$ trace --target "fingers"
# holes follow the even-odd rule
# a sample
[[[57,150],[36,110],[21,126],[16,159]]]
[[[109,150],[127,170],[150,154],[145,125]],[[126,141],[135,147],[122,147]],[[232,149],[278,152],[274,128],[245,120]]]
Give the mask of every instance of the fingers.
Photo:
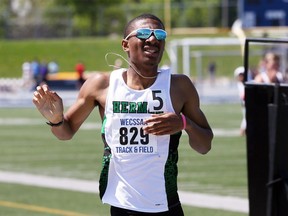
[[[51,101],[55,101],[60,98],[55,92],[51,91],[47,85],[45,83],[44,85],[36,87],[36,91],[34,91],[33,98],[33,102],[37,107],[43,103],[48,100]]]
[[[42,96],[43,92],[41,95],[40,90],[40,88],[39,90],[37,86],[36,91],[34,91],[33,95],[34,95],[33,99],[33,103],[37,106],[39,105],[42,98]]]
[[[143,129],[145,133],[149,133],[155,135],[159,135],[172,134],[182,130],[183,126],[182,120],[181,116],[174,113],[164,113],[159,115],[160,114],[153,115],[149,118],[145,120],[145,124],[146,124],[143,128]]]
[[[47,85],[43,85],[41,86],[37,86],[36,90],[34,92],[33,96],[33,100],[32,100],[34,104],[38,110],[48,121],[53,122],[59,122],[62,118],[63,120],[63,105],[62,100],[55,91],[51,91]]]
[[[43,98],[47,92],[46,88],[44,91],[44,88],[41,86],[37,86],[36,89],[36,91],[34,91],[34,97],[36,97],[38,99]]]
[[[158,124],[159,125],[155,124],[154,124],[152,125],[151,125],[143,127],[143,130],[145,134],[162,135],[171,134],[172,132],[171,128],[167,127],[163,127],[165,126]]]
[[[45,94],[45,93],[42,87],[41,86],[37,86],[36,89],[36,91],[34,91],[33,103],[36,105],[38,105],[41,101]]]
[[[61,99],[61,98],[57,93],[53,91],[49,91],[49,95],[51,96],[54,101],[60,101]]]

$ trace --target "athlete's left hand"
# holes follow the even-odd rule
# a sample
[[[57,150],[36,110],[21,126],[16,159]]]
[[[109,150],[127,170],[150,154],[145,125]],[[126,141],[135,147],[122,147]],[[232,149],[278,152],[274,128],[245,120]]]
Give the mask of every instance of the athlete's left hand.
[[[143,127],[144,133],[149,134],[158,135],[162,135],[173,134],[177,132],[182,130],[183,126],[182,118],[179,113],[178,115],[174,113],[165,113],[161,114],[154,114],[149,118],[145,120],[146,125]]]

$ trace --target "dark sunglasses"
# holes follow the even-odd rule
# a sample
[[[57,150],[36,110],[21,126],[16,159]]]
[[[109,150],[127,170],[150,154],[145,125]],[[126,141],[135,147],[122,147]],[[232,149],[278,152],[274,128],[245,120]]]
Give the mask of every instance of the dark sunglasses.
[[[132,34],[136,33],[136,35],[135,36],[140,39],[145,39],[145,40],[151,37],[152,34],[154,34],[155,38],[160,41],[163,40],[165,40],[167,36],[167,32],[162,29],[154,29],[144,28],[140,28],[133,31],[129,34],[126,36],[125,40],[128,40],[132,35]]]

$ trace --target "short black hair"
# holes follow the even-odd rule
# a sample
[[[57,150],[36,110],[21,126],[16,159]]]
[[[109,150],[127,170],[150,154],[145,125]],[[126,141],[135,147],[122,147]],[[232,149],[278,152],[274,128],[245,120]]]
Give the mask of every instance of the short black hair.
[[[147,13],[143,13],[145,14],[142,14],[134,18],[128,22],[124,30],[124,35],[123,35],[124,37],[122,38],[126,38],[127,35],[131,32],[131,28],[136,21],[146,19],[150,19],[155,20],[159,22],[159,25],[160,23],[165,31],[165,27],[162,21],[156,16],[152,14]]]

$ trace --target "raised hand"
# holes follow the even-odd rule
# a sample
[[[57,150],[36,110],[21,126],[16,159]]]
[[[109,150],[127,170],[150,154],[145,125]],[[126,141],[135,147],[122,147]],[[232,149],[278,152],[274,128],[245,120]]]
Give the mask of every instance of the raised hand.
[[[51,91],[47,85],[43,85],[41,86],[37,86],[36,90],[34,93],[33,102],[34,104],[42,115],[49,121],[53,123],[57,123],[62,121],[63,119],[63,102],[61,97],[59,97],[57,93],[53,91]]]

